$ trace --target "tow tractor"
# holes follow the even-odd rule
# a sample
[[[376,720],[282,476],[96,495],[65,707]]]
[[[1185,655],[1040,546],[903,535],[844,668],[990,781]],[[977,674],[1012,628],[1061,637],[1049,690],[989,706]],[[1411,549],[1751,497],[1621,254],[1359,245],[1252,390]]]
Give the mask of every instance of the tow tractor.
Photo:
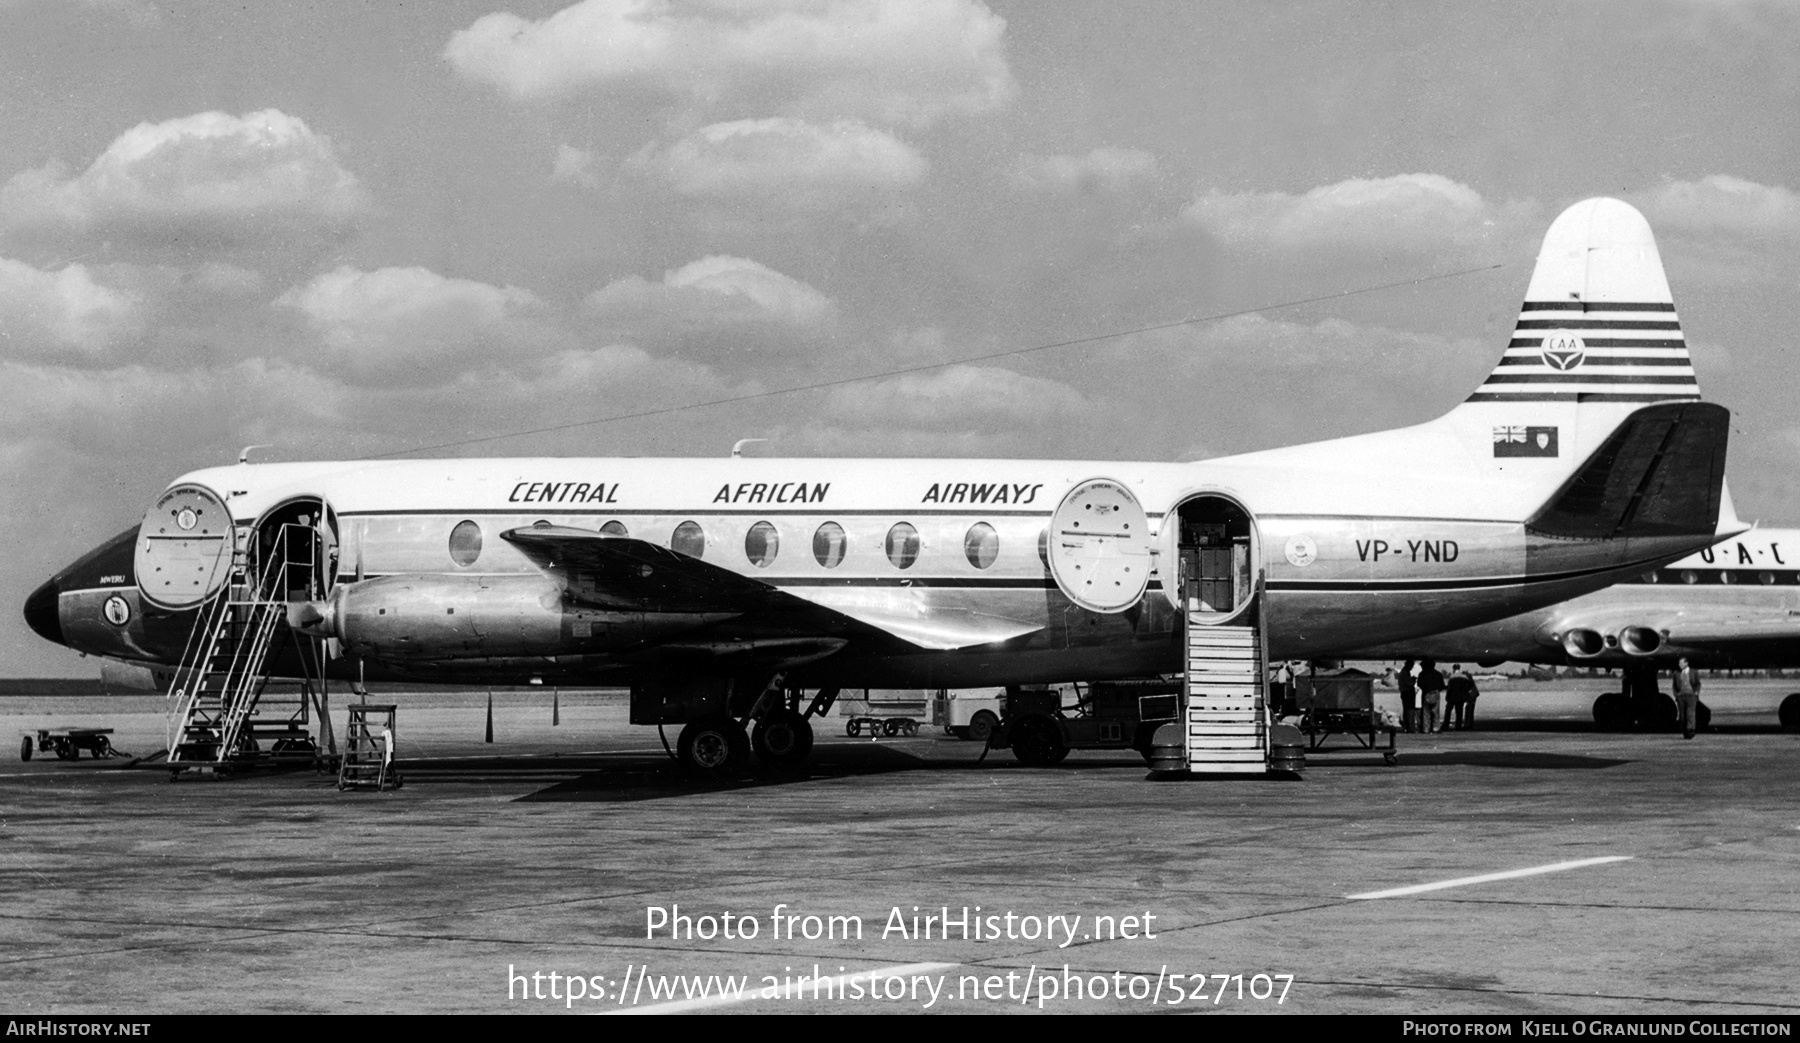
[[[1001,726],[989,741],[994,748],[1010,748],[1018,761],[1031,766],[1055,765],[1074,749],[1133,749],[1149,760],[1156,728],[1179,719],[1181,681],[1177,678],[1159,677],[1047,687],[1016,687],[1007,689]]]

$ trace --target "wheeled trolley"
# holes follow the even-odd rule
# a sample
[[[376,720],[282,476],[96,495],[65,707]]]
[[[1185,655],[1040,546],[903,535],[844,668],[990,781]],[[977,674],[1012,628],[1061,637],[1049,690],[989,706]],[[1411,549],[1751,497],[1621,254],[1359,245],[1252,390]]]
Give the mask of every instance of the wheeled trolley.
[[[1364,675],[1305,676],[1295,677],[1295,702],[1303,716],[1300,728],[1307,736],[1309,750],[1319,750],[1332,735],[1345,735],[1355,739],[1359,748],[1380,751],[1387,765],[1397,764],[1397,728],[1387,725],[1374,707],[1374,678]]]
[[[53,753],[61,760],[76,760],[84,749],[95,759],[124,756],[122,752],[113,749],[110,738],[113,728],[47,728],[24,733],[21,745],[21,760],[30,761],[34,751],[41,753]]]

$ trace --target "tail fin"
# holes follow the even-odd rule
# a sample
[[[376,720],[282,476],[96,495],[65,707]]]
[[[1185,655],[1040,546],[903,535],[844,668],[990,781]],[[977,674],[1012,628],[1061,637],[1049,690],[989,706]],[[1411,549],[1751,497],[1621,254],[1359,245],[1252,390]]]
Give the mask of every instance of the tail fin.
[[[1564,210],[1547,231],[1514,333],[1498,366],[1468,401],[1474,403],[1616,402],[1635,403],[1698,400],[1699,389],[1654,238],[1646,219],[1630,205],[1613,199],[1595,197]]]

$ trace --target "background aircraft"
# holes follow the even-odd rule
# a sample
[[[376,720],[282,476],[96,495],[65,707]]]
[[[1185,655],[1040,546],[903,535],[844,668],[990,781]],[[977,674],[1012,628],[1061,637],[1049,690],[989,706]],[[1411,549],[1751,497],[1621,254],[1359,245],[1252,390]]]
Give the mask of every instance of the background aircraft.
[[[1234,672],[1260,679],[1264,657],[1320,656],[1498,618],[1576,596],[1706,546],[1717,538],[1728,414],[1701,401],[1654,240],[1641,214],[1623,202],[1598,198],[1572,206],[1551,225],[1504,357],[1470,399],[1437,420],[1408,428],[1188,464],[1019,460],[511,459],[316,462],[210,468],[179,477],[131,529],[58,574],[27,600],[26,619],[41,635],[87,652],[179,668],[174,683],[191,703],[220,678],[287,672],[489,682],[630,683],[635,724],[682,724],[681,757],[695,768],[731,770],[747,757],[746,721],[765,760],[796,761],[811,747],[809,719],[842,687],[951,687],[1136,676],[1193,668],[1196,643],[1211,633]],[[178,748],[230,748],[241,701],[222,694],[193,710]],[[821,689],[803,710],[798,688]]]
[[[1442,662],[1470,659],[1488,667],[1505,661],[1618,668],[1624,680],[1623,691],[1600,695],[1594,705],[1595,721],[1603,726],[1673,727],[1673,700],[1658,691],[1657,674],[1685,656],[1701,667],[1754,669],[1800,667],[1800,529],[1757,528],[1665,566],[1627,578],[1615,586],[1556,605],[1487,624],[1362,651],[1351,658],[1435,658]],[[1787,696],[1778,709],[1783,726],[1800,729],[1800,693]]]

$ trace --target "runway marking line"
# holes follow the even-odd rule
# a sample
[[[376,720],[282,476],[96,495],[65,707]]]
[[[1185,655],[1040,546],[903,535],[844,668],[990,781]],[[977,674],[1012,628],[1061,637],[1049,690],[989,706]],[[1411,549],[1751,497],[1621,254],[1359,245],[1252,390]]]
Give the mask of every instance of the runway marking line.
[[[621,1014],[669,1014],[724,1006],[764,999],[790,999],[815,987],[815,980],[819,990],[830,988],[839,996],[846,984],[854,979],[900,977],[939,972],[961,966],[957,963],[915,963],[848,972],[828,978],[808,979],[804,985],[791,983],[783,986],[779,996],[763,997],[761,988],[746,988],[742,994],[718,995],[639,1006],[627,1006],[620,1009],[596,1012],[604,1015]]]
[[[1564,871],[1591,866],[1631,860],[1634,856],[1603,856],[1506,871],[1349,895],[1345,896],[1348,900],[1365,900],[1391,898],[1457,887]]]

